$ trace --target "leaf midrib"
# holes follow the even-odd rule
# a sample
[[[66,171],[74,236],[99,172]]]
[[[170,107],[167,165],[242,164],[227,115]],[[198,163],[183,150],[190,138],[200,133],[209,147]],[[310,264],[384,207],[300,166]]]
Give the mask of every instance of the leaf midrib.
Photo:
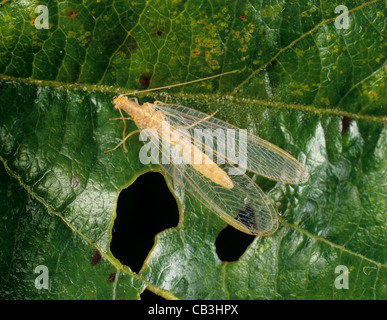
[[[294,109],[306,113],[310,113],[318,116],[322,115],[327,115],[343,117],[347,117],[356,120],[364,120],[373,123],[387,123],[387,116],[376,116],[363,114],[359,114],[330,108],[316,108],[312,105],[304,105],[280,102],[258,99],[241,97],[216,93],[207,94],[179,93],[173,93],[168,96],[177,99],[187,99],[199,101],[217,101],[217,102],[221,101],[241,105],[247,103],[251,105],[268,107],[279,109]],[[17,83],[29,84],[41,87],[48,87],[69,90],[76,90],[85,91],[89,93],[96,92],[116,94],[120,94],[128,89],[117,87],[119,88],[113,88],[110,86],[73,83],[66,83],[48,80],[39,80],[31,78],[23,78],[4,75],[0,75],[0,80]],[[146,93],[146,96],[156,98],[160,94],[149,92],[151,93]],[[136,95],[136,91],[134,91],[132,95]]]

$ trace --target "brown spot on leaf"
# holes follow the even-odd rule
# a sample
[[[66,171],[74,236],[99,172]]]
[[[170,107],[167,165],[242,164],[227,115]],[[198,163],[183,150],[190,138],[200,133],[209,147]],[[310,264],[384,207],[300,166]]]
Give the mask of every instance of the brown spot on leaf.
[[[110,282],[114,282],[116,279],[116,273],[115,272],[111,274],[110,273],[108,280]]]
[[[95,249],[93,252],[92,259],[91,257],[90,264],[94,266],[98,264],[100,261],[102,257],[100,252],[99,251]]]
[[[276,60],[272,60],[274,61],[270,61],[268,64],[268,66],[273,67],[277,64]]]
[[[74,19],[76,16],[77,15],[76,11],[70,11],[68,15],[69,18]]]
[[[352,120],[348,117],[344,116],[343,118],[342,116],[341,123],[342,127],[341,129],[341,133],[343,134],[347,132],[348,132],[350,125]]]
[[[139,81],[139,82],[144,88],[148,88],[150,84],[150,78],[151,80],[150,76],[146,75],[141,75]]]

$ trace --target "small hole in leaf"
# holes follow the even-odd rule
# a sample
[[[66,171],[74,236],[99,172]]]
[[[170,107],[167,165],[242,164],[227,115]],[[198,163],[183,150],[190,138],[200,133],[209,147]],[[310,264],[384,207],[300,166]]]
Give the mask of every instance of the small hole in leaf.
[[[228,225],[228,226],[221,231],[218,236],[215,242],[216,250],[218,256],[220,260],[225,261],[237,261],[240,257],[246,250],[249,245],[253,242],[255,236],[244,233]]]
[[[131,186],[126,189],[122,190],[118,198],[116,214],[117,216],[113,226],[112,237],[110,248],[114,256],[122,263],[128,266],[135,272],[140,271],[144,261],[154,244],[154,239],[155,235],[165,229],[177,226],[179,218],[177,203],[175,199],[168,188],[164,178],[160,173],[149,172],[139,177]]]
[[[141,294],[141,300],[165,300],[164,298],[154,293],[147,289],[145,289]]]

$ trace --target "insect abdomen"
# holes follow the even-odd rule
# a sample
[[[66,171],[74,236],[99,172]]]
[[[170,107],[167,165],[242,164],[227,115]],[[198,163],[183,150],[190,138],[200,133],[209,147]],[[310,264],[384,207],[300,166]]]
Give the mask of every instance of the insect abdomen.
[[[202,174],[209,179],[227,189],[230,189],[234,187],[234,185],[228,174],[209,158],[208,156],[193,145],[187,142],[182,142],[183,156],[192,166],[196,170]],[[199,159],[195,159],[195,155],[199,155]],[[189,150],[185,149],[189,147]]]

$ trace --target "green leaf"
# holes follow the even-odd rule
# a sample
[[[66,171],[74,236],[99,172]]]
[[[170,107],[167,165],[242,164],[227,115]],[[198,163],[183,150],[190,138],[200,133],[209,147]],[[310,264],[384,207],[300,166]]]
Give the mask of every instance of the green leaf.
[[[138,299],[145,287],[167,298],[192,299],[386,299],[387,255],[387,155],[386,44],[386,1],[248,1],[102,1],[85,0],[80,5],[69,1],[1,1],[0,13],[0,158],[2,165],[0,172],[0,298],[8,299]],[[254,133],[287,151],[304,163],[311,175],[309,182],[299,186],[273,182],[260,177],[253,177],[269,196],[281,215],[279,229],[273,236],[257,237],[237,262],[222,262],[216,254],[215,239],[226,224],[189,195],[175,193],[181,208],[179,225],[160,233],[140,272],[133,272],[114,257],[109,248],[117,198],[120,191],[145,172],[158,168],[141,164],[138,155],[142,143],[129,138],[126,153],[121,148],[108,154],[103,153],[120,142],[123,124],[109,119],[117,116],[110,99],[118,93],[181,83],[237,69],[241,72],[202,82],[139,96],[141,103],[170,96],[170,101],[208,113],[219,110],[217,117]],[[339,4],[348,6],[349,29],[335,29],[335,9]],[[49,289],[37,289],[35,268],[41,265],[48,267]],[[335,288],[336,266],[348,267],[349,289]],[[39,13],[34,12],[38,4],[47,6],[49,11],[49,29],[36,29]]]

